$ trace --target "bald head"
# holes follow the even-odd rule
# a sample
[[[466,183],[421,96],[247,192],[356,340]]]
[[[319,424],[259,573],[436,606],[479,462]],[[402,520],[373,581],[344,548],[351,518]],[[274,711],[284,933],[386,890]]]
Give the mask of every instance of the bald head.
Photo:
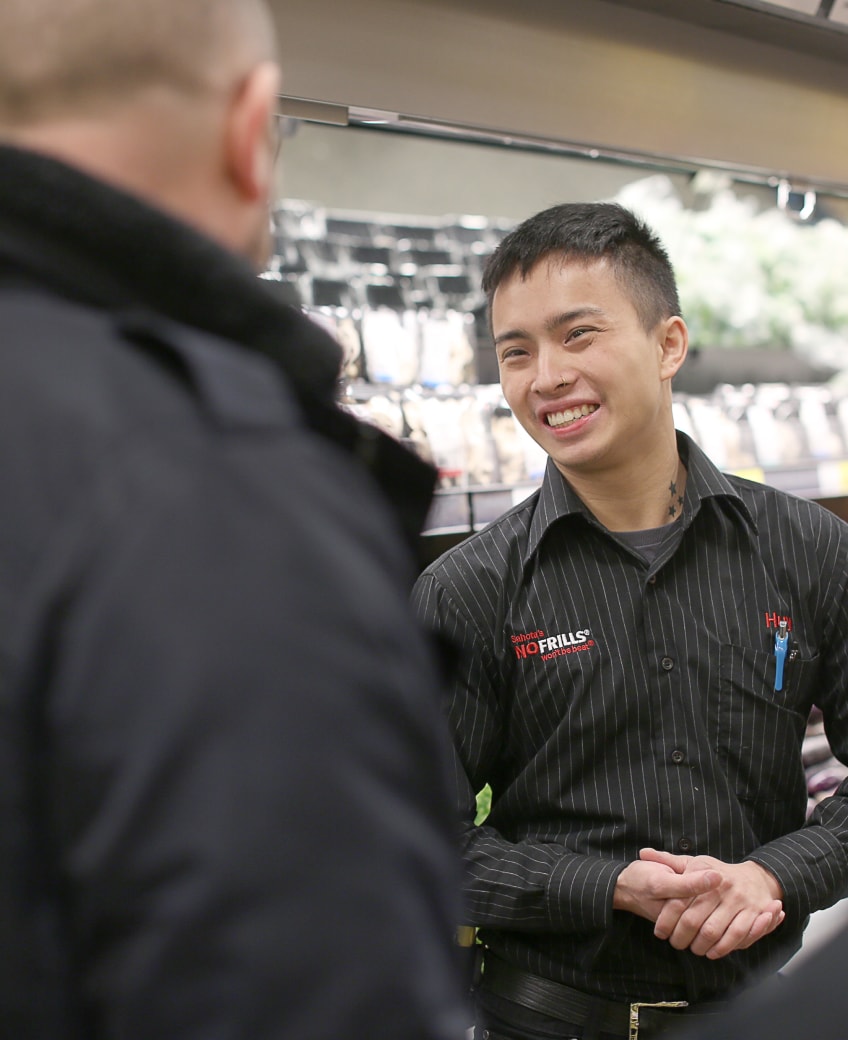
[[[2,0],[0,7],[0,125],[13,127],[70,113],[77,115],[105,104],[119,104],[135,92],[153,86],[194,93],[222,88],[263,60],[275,59],[274,26],[264,0]]]
[[[47,154],[140,197],[192,225],[261,266],[268,250],[268,210],[274,185],[274,115],[280,82],[273,21],[265,0],[0,0],[0,141]]]

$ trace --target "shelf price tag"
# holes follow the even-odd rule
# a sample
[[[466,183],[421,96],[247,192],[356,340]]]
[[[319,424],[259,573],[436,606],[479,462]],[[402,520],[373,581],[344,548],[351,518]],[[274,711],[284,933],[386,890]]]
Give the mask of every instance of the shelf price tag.
[[[765,471],[762,467],[752,467],[740,468],[733,471],[736,476],[759,483],[766,483]]]
[[[822,462],[817,466],[819,490],[825,495],[839,495],[848,493],[848,460]]]

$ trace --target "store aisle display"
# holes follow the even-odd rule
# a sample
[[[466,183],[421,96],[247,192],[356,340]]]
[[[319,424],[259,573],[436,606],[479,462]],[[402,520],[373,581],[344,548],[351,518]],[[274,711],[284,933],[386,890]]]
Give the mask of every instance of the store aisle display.
[[[284,199],[276,209],[277,249],[266,277],[331,331],[345,348],[343,399],[348,408],[408,443],[439,468],[441,487],[428,523],[429,532],[464,534],[484,525],[531,491],[541,479],[545,457],[512,417],[500,392],[480,284],[482,263],[509,229],[508,222],[474,216],[425,217],[330,210],[307,202]],[[848,387],[787,381],[794,365],[786,351],[778,351],[779,364],[756,367],[756,357],[747,364],[762,380],[719,384],[705,393],[675,392],[676,425],[693,437],[719,467],[806,497],[848,496]],[[817,369],[799,363],[794,366],[805,377]],[[695,352],[687,363],[693,371],[701,363]],[[642,184],[633,200],[645,200],[647,189]],[[788,375],[786,379],[769,379],[772,369]],[[686,365],[678,380],[686,383]]]

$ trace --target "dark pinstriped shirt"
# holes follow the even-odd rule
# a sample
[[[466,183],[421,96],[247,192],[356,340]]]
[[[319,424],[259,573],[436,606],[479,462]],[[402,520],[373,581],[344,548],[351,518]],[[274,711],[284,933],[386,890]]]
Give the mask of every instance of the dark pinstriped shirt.
[[[663,546],[651,564],[597,522],[550,462],[541,490],[426,568],[414,589],[416,608],[426,623],[458,646],[459,660],[447,703],[455,739],[458,800],[462,816],[468,914],[486,944],[513,964],[583,989],[622,999],[703,999],[727,992],[772,960],[783,961],[797,948],[808,913],[833,903],[848,887],[848,781],[805,822],[806,788],[800,746],[811,705],[822,708],[834,754],[848,763],[848,526],[814,503],[717,471],[693,441],[677,435],[688,476],[679,538]],[[783,887],[787,920],[769,938],[718,961],[707,961],[652,937],[652,923],[612,908],[613,887],[620,870],[646,846],[736,862],[752,858],[772,871]],[[782,689],[776,690],[775,636],[780,619],[786,619],[790,638]],[[474,827],[475,793],[488,782],[493,792],[491,813],[482,826]]]

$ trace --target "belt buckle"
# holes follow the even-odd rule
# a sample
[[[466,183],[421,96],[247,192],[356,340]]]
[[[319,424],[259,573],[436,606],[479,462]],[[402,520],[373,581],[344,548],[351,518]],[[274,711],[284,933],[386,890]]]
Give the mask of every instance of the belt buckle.
[[[640,1024],[639,1019],[640,1012],[642,1008],[683,1008],[689,1005],[689,1001],[662,1001],[658,1002],[631,1002],[629,1006],[629,1040],[638,1040]]]

